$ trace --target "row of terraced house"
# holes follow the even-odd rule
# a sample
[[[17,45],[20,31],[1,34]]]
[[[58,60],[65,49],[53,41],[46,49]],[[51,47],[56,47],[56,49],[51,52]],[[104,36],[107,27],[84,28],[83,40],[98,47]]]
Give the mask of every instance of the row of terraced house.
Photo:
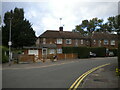
[[[118,46],[118,38],[117,34],[112,34],[105,32],[93,32],[91,36],[90,37],[88,36],[84,36],[77,32],[67,31],[63,31],[63,27],[60,27],[59,30],[48,30],[44,32],[44,33],[39,36],[36,42],[36,46],[28,47],[24,47],[25,51],[24,54],[30,55],[34,54],[36,57],[37,58],[40,60],[45,58],[48,59],[52,56],[55,55],[57,55],[57,58],[60,59],[72,58],[76,58],[78,57],[74,54],[63,54],[62,46],[63,47],[78,47],[82,46],[99,47],[105,47],[109,49],[110,48],[117,48]]]

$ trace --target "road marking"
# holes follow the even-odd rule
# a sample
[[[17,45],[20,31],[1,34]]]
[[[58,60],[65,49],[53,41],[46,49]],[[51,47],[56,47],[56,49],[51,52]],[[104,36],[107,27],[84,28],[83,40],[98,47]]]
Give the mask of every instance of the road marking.
[[[101,65],[90,70],[84,73],[72,84],[68,90],[76,90],[81,83],[85,77],[94,71],[100,68],[105,66],[110,65],[110,63],[106,63],[108,64]]]

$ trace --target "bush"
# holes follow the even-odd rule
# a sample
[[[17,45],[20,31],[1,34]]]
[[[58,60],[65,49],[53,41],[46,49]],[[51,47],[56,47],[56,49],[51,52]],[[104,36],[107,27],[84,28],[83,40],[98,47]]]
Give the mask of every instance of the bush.
[[[2,49],[2,63],[4,63],[8,62],[8,48],[4,47],[5,46],[0,46],[0,49]]]
[[[85,47],[63,47],[63,53],[74,53],[78,54],[78,58],[88,58],[89,56],[89,48]]]
[[[88,47],[78,47],[78,58],[89,58],[90,57],[89,53],[90,51]]]
[[[118,52],[118,49],[109,49],[109,51],[114,53],[114,56],[117,56]]]
[[[119,41],[118,48],[118,67],[120,70],[120,43]]]
[[[91,52],[95,53],[97,57],[105,57],[106,55],[106,48],[104,47],[91,47],[89,48]]]

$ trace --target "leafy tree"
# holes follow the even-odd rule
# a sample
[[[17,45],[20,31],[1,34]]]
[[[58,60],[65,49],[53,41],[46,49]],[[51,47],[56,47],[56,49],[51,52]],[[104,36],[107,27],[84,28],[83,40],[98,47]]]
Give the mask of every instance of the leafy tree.
[[[31,23],[26,19],[24,17],[24,13],[23,9],[19,8],[14,8],[16,9],[9,11],[11,12],[6,12],[4,16],[4,24],[6,25],[2,26],[2,35],[3,35],[2,39],[3,45],[8,46],[9,36],[10,20],[10,18],[12,18],[11,33],[12,47],[17,48],[22,48],[24,46],[30,46],[35,44],[36,36],[35,37],[35,32],[32,27]]]
[[[89,35],[94,31],[99,31],[101,29],[99,29],[101,26],[103,22],[103,20],[102,19],[94,18],[90,20],[83,20],[81,24],[76,26],[75,29],[75,30],[80,32],[82,34]]]

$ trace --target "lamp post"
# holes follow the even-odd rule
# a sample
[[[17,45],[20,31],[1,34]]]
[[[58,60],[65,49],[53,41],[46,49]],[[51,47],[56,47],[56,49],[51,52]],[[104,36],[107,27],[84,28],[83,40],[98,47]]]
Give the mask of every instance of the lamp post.
[[[9,49],[9,66],[11,66],[11,61],[12,57],[11,46],[12,45],[11,38],[11,26],[12,18],[9,18],[10,22],[10,26],[9,33],[9,43],[8,41]]]

